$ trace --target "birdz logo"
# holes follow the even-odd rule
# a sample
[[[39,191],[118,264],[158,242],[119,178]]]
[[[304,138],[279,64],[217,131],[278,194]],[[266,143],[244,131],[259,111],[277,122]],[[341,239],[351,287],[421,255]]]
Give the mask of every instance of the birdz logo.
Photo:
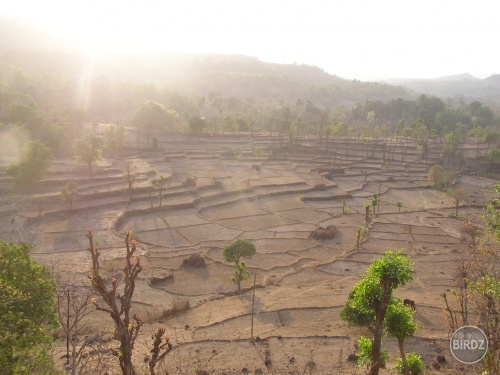
[[[450,340],[450,350],[454,357],[459,361],[466,364],[472,364],[480,361],[485,355],[488,349],[488,341],[486,335],[480,328],[473,326],[463,326],[454,332]]]

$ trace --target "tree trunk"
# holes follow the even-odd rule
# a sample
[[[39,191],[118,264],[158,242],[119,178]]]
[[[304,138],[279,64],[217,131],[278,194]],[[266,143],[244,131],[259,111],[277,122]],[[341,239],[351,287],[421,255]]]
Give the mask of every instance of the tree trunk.
[[[398,346],[399,348],[402,361],[405,375],[410,375],[410,372],[408,364],[406,358],[403,345],[404,341],[403,339],[398,338]]]
[[[381,351],[381,343],[383,335],[383,325],[386,312],[388,307],[392,292],[390,280],[381,280],[382,292],[382,296],[381,300],[380,305],[376,312],[376,318],[374,334],[374,338],[372,346],[372,364],[370,369],[367,375],[378,375],[379,371],[381,367],[380,357]]]

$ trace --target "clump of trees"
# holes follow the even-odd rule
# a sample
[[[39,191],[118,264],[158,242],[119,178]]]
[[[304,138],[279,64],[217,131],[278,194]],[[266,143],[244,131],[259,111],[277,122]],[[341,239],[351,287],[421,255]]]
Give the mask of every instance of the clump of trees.
[[[404,367],[408,372],[408,366],[403,346],[404,339],[411,336],[416,331],[416,326],[413,320],[413,312],[398,299],[392,295],[395,289],[413,280],[413,269],[409,258],[403,255],[399,249],[394,252],[388,251],[380,259],[374,259],[367,269],[361,281],[357,283],[351,291],[345,305],[340,314],[341,318],[350,324],[369,327],[374,333],[374,338],[370,340],[371,345],[363,345],[365,353],[360,356],[362,364],[367,364],[369,368],[368,374],[375,375],[379,373],[379,369],[384,366],[385,356],[381,346],[384,333],[397,337]],[[368,355],[366,351],[370,351],[369,360]]]
[[[223,250],[223,255],[225,262],[234,264],[235,271],[231,279],[237,286],[237,291],[239,295],[241,292],[241,282],[245,280],[249,277],[249,273],[246,267],[246,263],[240,259],[250,259],[256,253],[256,249],[254,244],[248,240],[242,239],[237,239],[226,246]]]

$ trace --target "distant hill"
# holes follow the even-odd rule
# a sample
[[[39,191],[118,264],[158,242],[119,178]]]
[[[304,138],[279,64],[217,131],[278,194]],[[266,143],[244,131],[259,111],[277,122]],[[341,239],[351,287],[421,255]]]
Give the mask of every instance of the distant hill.
[[[124,55],[93,60],[65,45],[55,37],[28,23],[6,17],[0,16],[0,81],[8,82],[16,71],[24,73],[36,88],[31,88],[27,94],[35,101],[43,102],[43,87],[53,87],[61,92],[60,87],[73,87],[85,80],[111,87],[116,81],[125,84],[154,86],[156,90],[169,89],[191,97],[234,97],[244,101],[249,99],[276,102],[294,103],[298,99],[321,108],[350,107],[354,104],[368,100],[386,102],[396,98],[408,99],[415,98],[420,92],[443,97],[459,97],[484,99],[500,102],[500,78],[496,75],[482,81],[468,74],[427,80],[403,79],[380,82],[363,82],[356,80],[348,80],[329,74],[319,67],[300,64],[278,64],[261,61],[254,57],[235,55],[207,54],[199,55],[180,53],[161,53],[145,55]],[[24,94],[18,81],[15,91]]]
[[[500,102],[500,75],[494,75],[485,79],[479,79],[467,73],[463,74],[430,79],[395,79],[385,80],[389,84],[400,85],[418,93],[423,93],[443,97],[461,97],[469,99],[479,99],[496,102]]]

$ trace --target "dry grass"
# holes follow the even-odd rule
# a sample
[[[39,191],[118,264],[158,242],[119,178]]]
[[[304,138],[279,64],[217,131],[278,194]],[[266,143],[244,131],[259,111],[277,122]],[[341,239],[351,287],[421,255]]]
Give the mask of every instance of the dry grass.
[[[321,227],[316,228],[310,233],[309,238],[320,239],[330,239],[334,237],[337,232],[336,228],[332,225],[330,225],[325,228]]]

